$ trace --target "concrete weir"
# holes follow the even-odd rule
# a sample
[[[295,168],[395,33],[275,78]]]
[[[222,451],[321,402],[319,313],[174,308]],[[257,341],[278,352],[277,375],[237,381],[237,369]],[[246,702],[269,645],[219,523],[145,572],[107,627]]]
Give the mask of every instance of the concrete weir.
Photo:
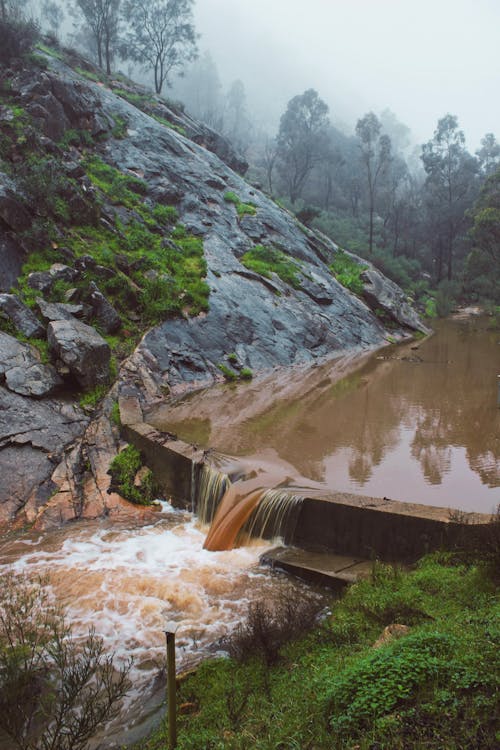
[[[306,550],[320,550],[331,553],[365,559],[377,558],[388,561],[402,561],[415,559],[434,549],[479,542],[487,532],[491,516],[483,514],[454,512],[449,509],[400,502],[386,498],[376,498],[336,492],[326,492],[304,497],[291,529],[286,533],[286,543]],[[143,422],[124,424],[122,419],[124,437],[141,451],[148,466],[168,497],[177,505],[196,511],[196,486],[202,467],[206,462],[206,452],[164,433]]]

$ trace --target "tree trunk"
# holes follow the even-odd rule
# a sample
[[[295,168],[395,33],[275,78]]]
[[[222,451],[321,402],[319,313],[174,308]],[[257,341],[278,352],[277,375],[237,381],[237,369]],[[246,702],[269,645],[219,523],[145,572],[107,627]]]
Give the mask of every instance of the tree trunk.
[[[374,207],[373,196],[371,193],[370,198],[370,204],[369,213],[370,217],[369,230],[369,254],[371,255],[373,251],[373,227]]]

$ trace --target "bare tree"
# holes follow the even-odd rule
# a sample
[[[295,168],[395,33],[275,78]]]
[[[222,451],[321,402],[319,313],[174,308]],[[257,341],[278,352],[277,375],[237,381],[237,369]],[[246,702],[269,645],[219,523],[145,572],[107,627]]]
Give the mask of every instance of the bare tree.
[[[197,55],[196,35],[192,19],[192,7],[195,0],[128,0],[125,4],[125,16],[130,28],[123,49],[123,55],[142,65],[144,69],[153,71],[156,94],[160,94],[172,71],[180,69],[187,63],[195,59]]]
[[[99,67],[105,68],[108,76],[111,72],[111,64],[118,41],[120,22],[120,8],[121,0],[74,0],[73,10],[82,15],[91,37],[96,53]]]
[[[391,141],[387,135],[380,135],[381,123],[373,112],[369,112],[356,123],[356,133],[360,141],[359,145],[361,153],[361,158],[366,170],[369,204],[369,254],[373,252],[373,237],[374,217],[377,183],[382,172],[387,166],[391,159]]]
[[[0,740],[8,736],[20,750],[84,750],[100,724],[118,715],[120,701],[130,686],[127,675],[130,665],[117,670],[112,656],[105,654],[102,640],[91,630],[82,643],[74,640],[62,613],[52,601],[43,580],[31,581],[26,576],[9,573],[3,577],[0,595]]]

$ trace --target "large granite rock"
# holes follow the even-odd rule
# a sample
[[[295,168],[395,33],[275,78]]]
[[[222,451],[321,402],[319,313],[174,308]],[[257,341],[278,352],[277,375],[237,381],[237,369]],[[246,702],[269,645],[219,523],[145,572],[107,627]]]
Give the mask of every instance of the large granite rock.
[[[23,249],[13,234],[4,231],[0,228],[0,292],[8,291],[16,284],[17,279],[21,272],[22,266],[25,261],[25,254]]]
[[[68,403],[51,400],[36,401],[18,394],[12,393],[0,385],[0,475],[3,479],[0,483],[0,526],[13,520],[15,515],[30,502],[33,515],[25,520],[33,520],[37,510],[46,503],[57,487],[50,479],[65,450],[83,433],[88,420],[80,409]]]
[[[77,320],[57,320],[49,323],[47,331],[49,346],[53,353],[66,365],[81,387],[85,389],[91,389],[98,385],[106,384],[109,380],[109,369],[111,352],[108,343],[98,334],[95,329]]]
[[[92,309],[92,313],[101,328],[105,333],[110,334],[116,333],[121,327],[122,323],[121,319],[118,313],[108,300],[100,291],[95,282],[91,282],[89,286],[89,293],[88,302]]]
[[[363,297],[372,309],[381,309],[397,323],[426,334],[430,332],[418,315],[413,307],[409,304],[405,294],[402,289],[370,264],[361,275],[361,279],[364,285]]]
[[[0,309],[10,320],[18,331],[25,336],[29,338],[45,338],[45,328],[31,310],[14,294],[2,293],[0,296]]]
[[[18,394],[35,398],[45,397],[52,394],[63,382],[52,365],[41,364],[37,350],[7,334],[0,332],[0,382],[4,382],[9,390]]]
[[[7,228],[16,232],[20,232],[27,229],[31,226],[32,220],[31,216],[24,206],[21,199],[14,190],[11,180],[4,174],[0,172],[0,220]]]

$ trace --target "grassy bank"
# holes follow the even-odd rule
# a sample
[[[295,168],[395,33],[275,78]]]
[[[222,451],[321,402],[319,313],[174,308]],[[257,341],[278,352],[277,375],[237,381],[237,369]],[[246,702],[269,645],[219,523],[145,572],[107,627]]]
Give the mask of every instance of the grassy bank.
[[[329,613],[304,638],[281,646],[276,663],[269,665],[262,644],[267,634],[253,624],[254,643],[243,660],[221,659],[205,662],[195,675],[183,682],[178,693],[179,719],[179,749],[184,750],[220,749],[297,750],[380,750],[417,748],[437,750],[482,749],[499,747],[500,729],[498,721],[500,609],[497,581],[490,565],[444,554],[425,557],[410,573],[376,564],[371,580],[353,585],[340,600],[333,602]],[[158,750],[167,746],[165,725],[134,750]],[[374,647],[386,627],[395,623],[408,626]]]

